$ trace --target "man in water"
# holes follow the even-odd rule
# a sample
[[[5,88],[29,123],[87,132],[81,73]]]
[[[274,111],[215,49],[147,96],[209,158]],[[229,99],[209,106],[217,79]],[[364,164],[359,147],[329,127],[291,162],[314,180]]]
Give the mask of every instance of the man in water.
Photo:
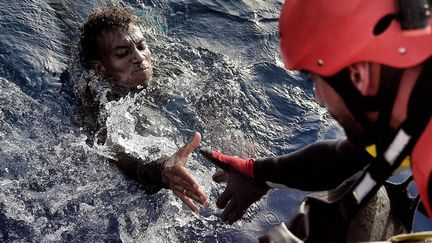
[[[432,216],[431,200],[432,146],[431,96],[432,92],[432,43],[430,5],[425,1],[393,1],[383,0],[371,1],[353,0],[349,1],[327,0],[287,0],[284,4],[280,21],[281,49],[286,69],[305,71],[313,83],[316,100],[325,106],[344,129],[347,137],[336,141],[319,141],[291,154],[273,158],[243,159],[225,155],[210,149],[201,150],[205,156],[228,172],[227,187],[218,199],[217,206],[224,209],[222,220],[232,223],[241,218],[251,204],[260,199],[270,189],[281,185],[308,191],[332,190],[351,176],[356,183],[343,198],[349,207],[337,207],[345,217],[352,217],[351,209],[364,203],[404,160],[410,160],[415,182],[427,213]],[[314,232],[304,229],[310,226],[304,217],[293,220],[294,232],[299,240],[323,240],[325,236],[309,237]],[[338,216],[329,214],[329,218],[321,219],[320,228],[325,229],[326,223]],[[352,176],[363,170],[359,177]],[[365,148],[376,151],[370,153]]]
[[[130,8],[115,6],[111,6],[99,9],[90,14],[87,20],[81,28],[80,51],[81,60],[86,69],[92,69],[99,78],[91,78],[84,87],[84,94],[79,94],[82,98],[86,94],[92,97],[85,99],[80,99],[81,106],[87,107],[83,112],[98,113],[102,102],[96,99],[100,95],[94,87],[107,86],[109,91],[104,98],[108,101],[115,100],[126,95],[131,92],[138,92],[137,86],[146,87],[152,80],[153,71],[151,53],[145,40],[139,20]],[[143,188],[149,193],[155,193],[162,188],[170,188],[193,212],[198,212],[199,208],[194,202],[207,206],[207,196],[199,187],[194,178],[185,166],[190,153],[199,145],[202,136],[197,132],[191,141],[171,156],[165,156],[153,161],[144,161],[125,152],[118,152],[113,162],[128,176],[138,181]],[[84,118],[84,123],[89,126],[96,136],[104,137],[102,144],[106,138],[103,131],[105,120],[93,121]]]

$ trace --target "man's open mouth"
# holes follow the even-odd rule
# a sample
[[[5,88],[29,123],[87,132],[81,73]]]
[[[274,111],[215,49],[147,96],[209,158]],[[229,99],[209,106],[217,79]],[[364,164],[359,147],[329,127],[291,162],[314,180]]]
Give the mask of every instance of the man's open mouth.
[[[136,72],[141,72],[149,68],[148,67],[147,65],[141,65],[137,67],[133,70],[134,74]]]

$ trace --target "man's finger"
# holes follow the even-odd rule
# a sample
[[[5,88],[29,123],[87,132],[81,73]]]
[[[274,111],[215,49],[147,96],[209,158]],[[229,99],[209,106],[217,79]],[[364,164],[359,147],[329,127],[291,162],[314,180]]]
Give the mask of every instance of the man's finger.
[[[197,185],[195,178],[193,176],[185,167],[181,166],[176,167],[171,170],[172,174],[177,176],[179,177],[188,184],[191,186],[189,187],[198,187],[198,183]]]
[[[219,170],[214,173],[212,177],[213,181],[215,181],[217,183],[226,182],[227,180],[227,176],[226,172],[222,170]]]
[[[186,195],[198,202],[199,202],[205,207],[209,206],[208,205],[208,198],[207,194],[202,191],[199,187],[195,188],[191,188],[190,191],[188,188],[186,191]]]
[[[205,193],[198,189],[199,190],[194,189],[190,189],[180,186],[177,185],[173,186],[172,190],[175,191],[181,192],[183,194],[197,202],[198,202],[204,205],[205,206],[207,206],[207,196]]]
[[[242,218],[245,213],[246,213],[246,209],[242,208],[241,205],[242,204],[237,203],[236,208],[232,214],[231,214],[229,219],[228,220],[229,223],[232,224]]]
[[[200,144],[201,140],[201,134],[198,132],[196,132],[194,136],[190,142],[186,144],[177,151],[177,154],[182,157],[188,157],[196,147]]]
[[[231,200],[228,204],[224,210],[222,214],[222,221],[225,222],[229,222],[227,223],[232,224],[232,218],[234,218],[234,214],[236,213],[235,209],[237,208],[237,204],[236,200]]]
[[[208,207],[209,203],[208,202],[208,198],[207,194],[198,187],[191,190],[187,190],[187,192],[189,192],[195,194],[198,199],[197,201],[201,202],[201,203],[204,207]]]
[[[191,183],[183,178],[183,177],[176,175],[172,174],[167,176],[169,178],[170,182],[171,183],[169,183],[171,187],[177,186],[183,188],[188,188],[186,189],[194,190],[199,187],[197,183]]]
[[[189,174],[189,177],[185,177],[184,173],[180,176],[175,174],[170,174],[169,177],[171,181],[171,186],[174,189],[182,190],[186,189],[190,192],[196,195],[196,197],[192,197],[196,200],[200,202],[205,206],[208,204],[207,199],[208,201],[208,196],[201,190],[193,177]],[[185,169],[183,168],[186,174],[190,173]]]
[[[222,194],[221,194],[217,200],[216,204],[218,208],[223,209],[221,208],[225,208],[225,207],[230,200],[231,200],[232,196],[231,190],[228,188],[226,188]]]
[[[202,205],[206,207],[208,206],[207,197],[204,193],[200,191],[199,193],[193,192],[195,191],[186,190],[185,193],[185,195],[197,202],[201,203]]]
[[[198,214],[199,213],[199,209],[190,198],[184,195],[182,191],[181,192],[176,190],[176,191],[173,192],[183,201],[184,205],[185,204],[193,211]]]

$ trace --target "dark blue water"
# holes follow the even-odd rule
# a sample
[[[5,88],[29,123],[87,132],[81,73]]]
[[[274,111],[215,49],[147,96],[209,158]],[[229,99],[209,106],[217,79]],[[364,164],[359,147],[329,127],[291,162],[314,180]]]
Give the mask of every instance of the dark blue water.
[[[57,242],[62,241],[85,242],[244,242],[255,238],[275,225],[290,218],[305,193],[293,190],[274,190],[258,203],[251,207],[243,219],[231,226],[222,224],[217,217],[222,212],[213,205],[223,187],[210,180],[215,168],[195,153],[188,166],[192,173],[209,195],[212,206],[195,216],[170,192],[163,190],[155,195],[145,195],[137,185],[127,179],[94,148],[86,145],[86,136],[74,121],[75,99],[73,84],[80,76],[74,68],[74,45],[78,37],[78,26],[92,10],[108,2],[93,0],[84,2],[76,1],[27,0],[9,1],[1,0],[0,6],[0,242]],[[282,0],[259,1],[251,0],[147,0],[143,1],[119,1],[133,7],[148,29],[147,38],[153,54],[155,69],[155,92],[151,95],[153,107],[142,100],[145,95],[127,98],[110,106],[110,125],[113,132],[123,128],[131,132],[132,150],[153,142],[158,143],[162,151],[172,151],[184,144],[195,131],[203,133],[203,144],[236,155],[261,157],[287,153],[318,139],[337,137],[341,132],[325,111],[313,101],[311,90],[301,74],[285,71],[279,55],[277,23]],[[154,131],[154,137],[144,139],[138,134],[142,114],[160,121],[163,126]],[[137,125],[123,125],[125,111]]]

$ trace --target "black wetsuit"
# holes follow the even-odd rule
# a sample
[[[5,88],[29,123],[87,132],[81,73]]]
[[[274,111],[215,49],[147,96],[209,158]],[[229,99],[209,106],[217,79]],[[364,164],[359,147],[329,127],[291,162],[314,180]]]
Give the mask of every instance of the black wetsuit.
[[[257,159],[254,165],[254,174],[255,178],[261,181],[268,181],[274,183],[282,184],[288,187],[308,191],[317,191],[333,189],[350,176],[362,169],[374,159],[369,155],[365,149],[361,149],[353,145],[346,139],[342,140],[326,140],[317,142],[295,152],[283,156]]]

